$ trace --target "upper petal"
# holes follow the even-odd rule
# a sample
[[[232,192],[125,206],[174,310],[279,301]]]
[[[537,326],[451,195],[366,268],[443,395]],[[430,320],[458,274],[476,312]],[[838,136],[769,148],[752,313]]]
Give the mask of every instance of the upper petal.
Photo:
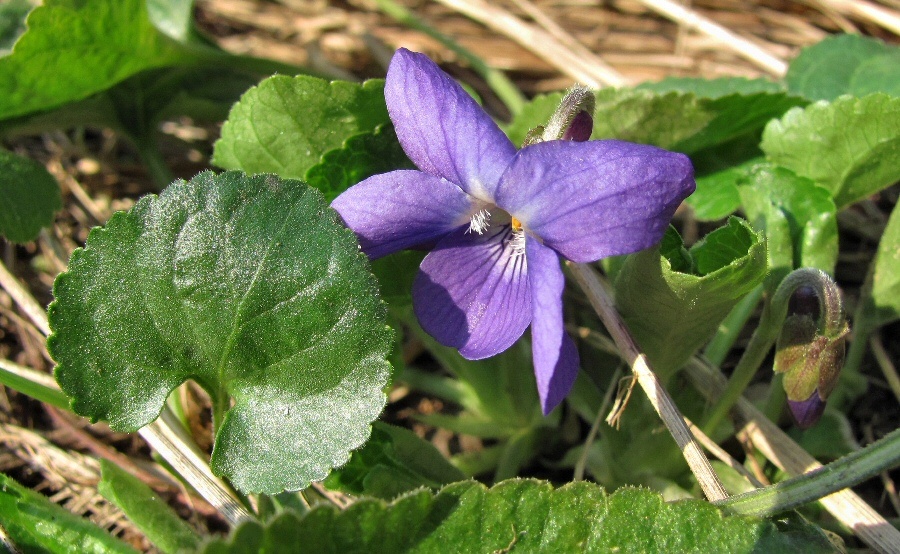
[[[576,347],[564,328],[562,297],[564,285],[564,278],[557,253],[528,236],[526,243],[526,254],[528,258],[530,280],[532,292],[532,349],[534,368],[542,410],[545,415],[554,409],[568,394],[577,376],[579,365],[579,356]]]
[[[463,190],[484,201],[491,202],[497,182],[516,152],[514,145],[475,101],[451,78],[426,56],[400,48],[393,57],[386,77],[385,96],[388,110],[400,143],[408,156],[421,170],[446,179],[460,186]]]
[[[496,195],[496,204],[509,212],[552,248],[568,259],[578,262],[590,262],[609,256],[631,253],[654,245],[661,239],[677,207],[695,188],[692,165],[686,156],[650,146],[612,140],[582,142],[554,141],[536,144],[521,150],[501,179]]]
[[[340,214],[347,226],[357,234],[363,251],[372,259],[442,237],[454,229],[468,223],[468,213],[473,209],[474,199],[453,184],[424,172],[412,170],[399,170],[373,176],[350,188],[332,201],[332,207]]]
[[[413,305],[415,313],[424,330],[441,343],[459,349],[461,355],[469,359],[480,359],[492,356],[506,350],[520,337],[531,322],[531,292],[527,274],[526,256],[516,253],[509,244],[510,226],[491,227],[482,235],[457,230],[447,236],[425,257],[413,286]]]

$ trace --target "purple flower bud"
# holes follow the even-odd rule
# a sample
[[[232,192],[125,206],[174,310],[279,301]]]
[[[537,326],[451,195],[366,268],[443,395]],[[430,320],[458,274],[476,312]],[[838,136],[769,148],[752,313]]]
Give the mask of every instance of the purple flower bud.
[[[593,127],[593,118],[587,111],[580,111],[574,118],[565,132],[562,138],[564,140],[570,140],[578,142],[583,142],[589,140]]]
[[[776,344],[774,372],[784,374],[783,386],[787,395],[789,407],[800,427],[805,429],[816,423],[824,410],[825,402],[837,383],[838,375],[844,360],[846,336],[850,331],[844,318],[839,291],[831,278],[823,272],[812,270],[797,270],[806,272],[806,283],[796,287],[788,302],[789,314],[785,319]]]
[[[825,402],[815,390],[805,401],[798,401],[788,400],[788,407],[798,427],[802,429],[808,429],[818,422],[825,409]]]

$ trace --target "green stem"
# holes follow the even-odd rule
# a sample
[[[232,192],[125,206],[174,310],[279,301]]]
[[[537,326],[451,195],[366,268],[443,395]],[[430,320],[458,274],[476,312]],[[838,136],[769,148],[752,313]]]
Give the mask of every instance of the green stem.
[[[416,390],[462,405],[466,405],[469,400],[468,396],[459,381],[437,375],[408,366],[401,369],[401,372],[396,379],[406,383]]]
[[[771,383],[769,392],[763,412],[769,420],[777,423],[783,411],[787,397],[783,384],[784,374],[775,374]]]
[[[55,386],[55,382],[51,376],[17,364],[5,359],[0,359],[0,383],[10,388],[42,402],[67,411],[71,410],[69,398]]]
[[[487,84],[507,107],[513,116],[517,114],[522,110],[525,103],[525,98],[513,82],[501,72],[492,68],[476,55],[463,47],[451,38],[438,31],[417,17],[404,7],[391,0],[375,0],[382,11],[399,22],[427,34],[468,62],[471,67],[484,79]]]
[[[706,347],[703,354],[714,366],[720,366],[733,346],[737,338],[758,304],[763,295],[763,286],[759,285],[738,302],[718,328],[716,334]]]
[[[162,190],[174,181],[174,176],[166,163],[157,146],[156,141],[145,137],[133,137],[134,143],[143,162],[144,162],[151,177],[158,190]]]
[[[828,465],[805,474],[762,489],[731,497],[716,504],[735,514],[768,517],[803,505],[854,485],[900,464],[900,428],[893,431],[881,439]]]
[[[727,414],[749,384],[777,337],[779,331],[778,327],[785,317],[784,313],[780,312],[780,318],[773,311],[771,302],[767,302],[764,308],[759,327],[755,330],[724,391],[716,405],[714,405],[702,430],[708,435],[713,436],[716,430]]]

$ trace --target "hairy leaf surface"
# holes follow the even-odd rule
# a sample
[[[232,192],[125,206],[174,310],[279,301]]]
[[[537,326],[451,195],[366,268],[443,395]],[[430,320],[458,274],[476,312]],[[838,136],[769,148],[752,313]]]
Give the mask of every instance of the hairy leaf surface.
[[[596,484],[577,482],[554,490],[549,483],[533,480],[509,480],[488,489],[475,482],[463,482],[446,487],[437,495],[427,491],[412,493],[389,504],[379,501],[359,501],[342,513],[329,507],[317,508],[301,518],[287,511],[264,526],[254,522],[244,524],[227,540],[217,540],[206,547],[205,554],[231,554],[257,552],[426,553],[453,552],[600,552],[645,553],[649,552],[746,553],[833,552],[833,548],[821,532],[807,527],[792,533],[782,532],[774,523],[761,519],[723,515],[709,503],[693,500],[667,504],[658,493],[639,489],[622,489],[609,496]]]
[[[368,439],[370,424],[381,412],[389,366],[385,360],[392,339],[374,279],[352,233],[338,223],[319,193],[302,182],[267,175],[251,177],[235,172],[218,175],[206,171],[189,182],[177,181],[158,196],[145,197],[129,212],[115,214],[104,228],[92,230],[85,248],[74,253],[68,271],[57,278],[49,319],[53,332],[48,345],[57,362],[56,377],[63,390],[73,398],[73,410],[94,420],[106,419],[114,429],[132,431],[156,419],[171,389],[190,378],[209,392],[216,414],[226,413],[217,432],[211,463],[215,473],[226,476],[242,491],[269,492],[301,488],[347,460],[348,453]]]

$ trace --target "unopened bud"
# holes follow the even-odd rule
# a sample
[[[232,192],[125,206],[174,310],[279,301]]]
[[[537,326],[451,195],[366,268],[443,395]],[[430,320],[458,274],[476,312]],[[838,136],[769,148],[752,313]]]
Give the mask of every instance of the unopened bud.
[[[580,111],[576,115],[563,135],[562,140],[569,140],[579,142],[584,142],[590,139],[593,128],[593,118],[587,111]]]
[[[806,401],[796,401],[788,400],[788,405],[791,413],[798,427],[802,429],[806,429],[813,426],[821,417],[824,411],[826,405],[825,400],[820,397],[818,392],[814,391]]]
[[[570,140],[580,142],[589,140],[593,127],[593,114],[595,103],[594,94],[587,88],[580,85],[574,85],[567,93],[546,125],[531,129],[523,142],[523,146],[551,140]]]
[[[791,412],[800,428],[808,428],[817,422],[825,407],[825,402],[836,384],[839,372],[843,364],[846,339],[849,329],[843,315],[840,293],[834,281],[823,272],[807,272],[813,279],[795,288],[788,305],[791,313],[786,317],[776,344],[774,371],[784,374],[783,385]]]

